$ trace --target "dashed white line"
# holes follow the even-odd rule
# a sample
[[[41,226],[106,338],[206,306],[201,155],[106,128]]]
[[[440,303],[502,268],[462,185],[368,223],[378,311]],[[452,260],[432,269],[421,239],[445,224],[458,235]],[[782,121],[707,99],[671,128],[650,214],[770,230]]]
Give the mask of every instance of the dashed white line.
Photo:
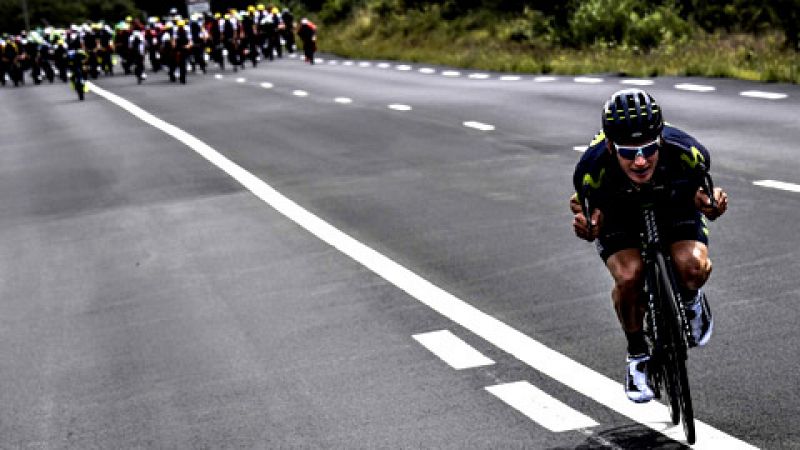
[[[508,75],[510,76],[502,76],[499,78],[501,82],[502,81],[520,81],[522,77],[518,76],[512,76]]]
[[[336,60],[329,60],[328,63],[330,65],[338,65],[338,61]]]
[[[654,80],[646,79],[627,79],[621,81],[622,84],[640,86],[649,86],[654,84]]]
[[[342,63],[344,64],[342,65],[349,66],[353,66],[354,64],[354,62],[352,61],[346,61]]]
[[[573,149],[574,151],[579,152],[585,152],[588,148],[588,147],[584,145],[585,146],[574,146]]]
[[[538,76],[534,78],[534,82],[552,82],[557,80],[557,77],[549,76]]]
[[[485,73],[474,73],[469,75],[468,74],[468,78],[473,79],[477,79],[484,80],[490,78],[490,75]]]
[[[403,71],[408,71],[412,70],[412,67],[408,65],[399,65],[395,66],[396,70]]]
[[[538,371],[583,395],[672,439],[683,441],[682,427],[674,427],[669,423],[667,407],[659,402],[634,404],[623,395],[620,383],[602,375],[550,348],[458,298],[341,231],[286,197],[264,181],[230,160],[204,142],[181,129],[160,119],[125,99],[89,83],[94,92],[119,106],[138,118],[180,141],[230,176],[264,202],[317,237],[356,261],[427,306]],[[754,447],[696,419],[698,442],[693,448],[726,449]]]
[[[242,77],[240,77],[236,79],[236,82],[239,83],[245,83],[246,81],[246,79]]]
[[[461,75],[461,73],[457,71],[449,70],[447,70],[442,72],[442,75],[446,77],[460,77]]]
[[[306,97],[310,94],[306,91],[302,90],[295,90],[291,93],[294,95],[300,97]]]
[[[334,100],[334,102],[341,104],[349,104],[353,103],[353,100],[351,98],[345,97],[336,97]]]
[[[758,181],[754,181],[753,184],[758,186],[771,188],[800,193],[800,185],[796,184],[773,180],[760,180]]]
[[[599,425],[595,420],[577,411],[542,391],[526,381],[520,381],[487,387],[486,390],[542,426],[553,432],[561,432],[592,427]]]
[[[709,92],[717,90],[714,86],[702,85],[687,83],[681,83],[674,86],[676,89],[697,92]]]
[[[315,63],[319,63],[321,64],[325,62],[326,60],[324,58],[318,58],[320,57],[314,58],[314,60]]]
[[[604,81],[602,78],[590,77],[576,77],[573,79],[576,83],[591,84],[596,84],[601,83]]]
[[[774,100],[783,99],[788,97],[788,95],[784,93],[769,92],[763,91],[751,90],[749,91],[744,91],[739,94],[742,96],[747,97],[769,99]]]
[[[462,123],[466,127],[473,128],[482,131],[491,131],[495,130],[495,126],[475,121],[467,121]]]
[[[425,68],[419,68],[419,72],[425,74],[435,74],[436,72],[436,70],[432,68],[423,67]]]
[[[215,77],[217,79],[222,79],[225,77],[221,74],[216,74]]]
[[[388,63],[385,62],[377,64],[377,67],[381,69],[387,69],[391,67],[392,66]]]
[[[263,82],[259,84],[261,85],[260,86],[265,89],[270,89],[274,87],[274,86],[272,83],[268,82]]]
[[[438,331],[414,335],[412,337],[442,360],[455,369],[459,370],[484,366],[493,365],[495,362],[447,330]]]
[[[387,108],[398,111],[411,111],[412,107],[408,105],[400,104],[391,104],[387,106],[389,107]]]
[[[365,61],[358,63],[359,67],[371,67],[372,64],[369,62]]]

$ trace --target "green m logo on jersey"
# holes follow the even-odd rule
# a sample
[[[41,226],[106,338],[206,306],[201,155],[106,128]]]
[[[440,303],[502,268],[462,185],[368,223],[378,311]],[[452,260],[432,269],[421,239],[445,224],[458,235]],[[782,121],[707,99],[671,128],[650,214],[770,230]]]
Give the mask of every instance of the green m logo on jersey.
[[[598,189],[602,184],[605,173],[605,168],[602,168],[596,180],[592,176],[590,173],[585,174],[583,180],[583,186],[589,186],[594,189]]]
[[[699,163],[705,163],[705,158],[698,149],[694,145],[691,148],[692,155],[691,157],[685,153],[681,154],[681,158],[691,169],[695,169]]]

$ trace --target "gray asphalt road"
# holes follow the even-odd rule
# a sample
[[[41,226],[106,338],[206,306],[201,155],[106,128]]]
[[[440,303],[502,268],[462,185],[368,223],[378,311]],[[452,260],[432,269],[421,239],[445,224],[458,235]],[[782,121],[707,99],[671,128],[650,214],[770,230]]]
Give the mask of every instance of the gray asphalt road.
[[[10,448],[218,448],[222,447],[427,448],[675,448],[683,445],[550,377],[453,318],[437,312],[297,225],[182,143],[94,93],[81,103],[66,86],[56,85],[0,90],[0,206],[0,325],[0,446]],[[125,76],[97,80],[97,84],[194,136],[330,224],[495,319],[603,376],[620,381],[625,343],[609,304],[610,280],[591,245],[573,238],[568,204],[573,166],[598,127],[601,103],[626,80],[617,77],[502,80],[500,74],[446,73],[446,68],[401,67],[321,62],[313,67],[289,58],[251,70],[191,76],[187,86],[173,85],[157,74],[140,86]],[[707,288],[716,317],[715,335],[708,347],[692,352],[689,367],[697,418],[727,435],[762,448],[797,448],[799,347],[797,215],[800,193],[753,185],[764,178],[800,184],[794,143],[799,139],[798,87],[723,80],[657,78],[649,89],[663,105],[668,120],[699,137],[712,151],[714,180],[731,194],[731,211],[711,227],[714,274]],[[520,413],[484,388],[524,380],[598,424],[557,433]],[[446,329],[495,363],[456,371],[411,336]],[[751,90],[786,93],[789,97],[775,100],[740,95]],[[463,125],[467,121],[490,126],[489,132]],[[705,91],[679,84],[714,86]]]

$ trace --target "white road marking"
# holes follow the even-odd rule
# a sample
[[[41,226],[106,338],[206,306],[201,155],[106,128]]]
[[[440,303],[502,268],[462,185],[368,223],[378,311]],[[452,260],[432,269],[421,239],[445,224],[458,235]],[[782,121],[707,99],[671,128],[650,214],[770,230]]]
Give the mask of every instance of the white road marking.
[[[392,66],[388,63],[384,62],[378,64],[377,67],[383,69],[387,69],[391,67]]]
[[[800,185],[791,183],[784,182],[773,180],[761,180],[757,181],[754,181],[753,184],[758,186],[771,188],[800,193]]]
[[[354,62],[352,61],[346,61],[342,63],[344,64],[342,65],[349,66],[353,66],[354,64]]]
[[[358,64],[360,68],[361,67],[371,67],[372,64],[371,63],[366,61],[363,61]]]
[[[436,70],[432,68],[428,68],[427,67],[423,68],[420,68],[419,71],[420,73],[427,74],[435,74],[436,72]]]
[[[557,79],[557,77],[549,76],[538,76],[534,78],[535,83],[536,82],[549,82],[556,81]]]
[[[477,79],[484,80],[489,78],[490,76],[489,74],[483,73],[473,73],[468,76],[468,78],[473,79]]]
[[[342,104],[349,104],[353,103],[353,100],[351,98],[345,97],[337,97],[333,100],[337,103]]]
[[[312,234],[396,286],[417,300],[550,378],[603,405],[676,441],[683,441],[683,429],[670,424],[667,406],[658,402],[635,405],[624,396],[621,384],[561,354],[478,309],[437,286],[331,225],[283,195],[261,179],[239,166],[201,140],[181,129],[158,118],[127,100],[88,82],[94,92],[129,112],[136,117],[180,141],[226,173],[267,204]],[[694,447],[713,449],[755,448],[696,419],[698,442]]]
[[[574,151],[581,152],[585,152],[588,148],[588,146],[584,146],[586,145],[582,146],[574,146],[573,149]]]
[[[412,67],[408,65],[397,65],[395,68],[400,71],[408,71],[412,70]]]
[[[485,389],[535,422],[553,432],[561,432],[592,427],[599,425],[595,420],[577,411],[542,391],[526,381],[509,383],[486,387]]]
[[[245,83],[246,81],[246,79],[242,77],[240,77],[236,79],[236,82],[239,83]]]
[[[502,81],[520,81],[522,77],[518,76],[501,76],[499,79]]]
[[[741,96],[757,98],[761,98],[774,100],[783,99],[788,97],[788,95],[784,93],[768,92],[762,91],[752,90],[750,91],[744,91],[740,93]]]
[[[267,82],[263,82],[259,84],[261,85],[260,86],[265,89],[270,89],[274,87],[275,86],[271,83]]]
[[[684,90],[696,92],[709,92],[717,90],[714,86],[702,85],[687,83],[681,83],[674,86],[677,89]]]
[[[576,77],[572,80],[577,83],[592,84],[596,84],[601,83],[604,81],[602,78],[590,77]]]
[[[447,70],[442,72],[442,75],[446,77],[458,77],[462,74],[460,72],[452,70]]]
[[[621,81],[622,84],[640,86],[649,86],[654,84],[654,80],[646,79],[627,79]]]
[[[316,63],[320,63],[320,64],[325,62],[325,60],[326,59],[317,57],[318,58],[314,58],[314,62]]]
[[[482,131],[491,131],[495,130],[495,126],[475,121],[467,121],[462,123],[466,127],[473,128]]]
[[[496,363],[447,330],[438,331],[414,335],[412,337],[434,354],[456,370],[459,370],[484,366],[495,364]]]
[[[291,93],[294,95],[300,97],[306,97],[310,94],[306,91],[302,90],[295,90]]]
[[[328,63],[330,65],[338,65],[338,61],[336,60],[329,60]]]
[[[222,79],[225,77],[221,74],[216,74],[215,77],[217,79]]]
[[[400,104],[391,104],[387,106],[389,107],[387,108],[398,111],[411,111],[412,107],[408,105]]]

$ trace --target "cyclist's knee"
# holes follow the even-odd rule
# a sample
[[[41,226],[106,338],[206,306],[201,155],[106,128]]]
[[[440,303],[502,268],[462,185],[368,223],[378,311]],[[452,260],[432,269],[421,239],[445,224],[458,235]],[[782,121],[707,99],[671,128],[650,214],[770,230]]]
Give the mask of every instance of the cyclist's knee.
[[[615,288],[626,297],[637,292],[642,283],[643,271],[643,264],[638,250],[634,249],[626,249],[613,254],[608,258],[607,265],[615,283]]]
[[[699,242],[685,243],[677,243],[673,247],[673,261],[683,283],[687,289],[696,290],[703,286],[710,274],[712,269],[712,264],[707,253],[707,247],[703,244]]]

